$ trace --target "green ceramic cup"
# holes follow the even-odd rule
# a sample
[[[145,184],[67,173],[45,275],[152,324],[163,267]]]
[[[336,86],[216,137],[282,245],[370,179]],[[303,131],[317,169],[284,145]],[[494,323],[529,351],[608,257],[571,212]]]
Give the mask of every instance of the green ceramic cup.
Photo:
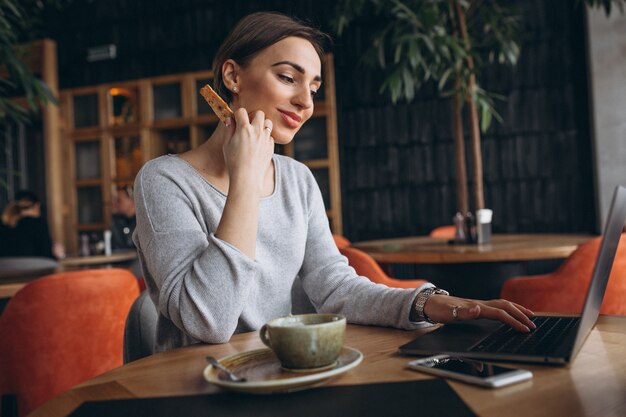
[[[346,323],[346,317],[335,314],[303,314],[274,319],[265,324],[260,330],[260,337],[264,344],[274,351],[280,361],[283,368],[290,370],[309,370],[314,368],[327,367],[333,366],[339,355],[344,342]]]

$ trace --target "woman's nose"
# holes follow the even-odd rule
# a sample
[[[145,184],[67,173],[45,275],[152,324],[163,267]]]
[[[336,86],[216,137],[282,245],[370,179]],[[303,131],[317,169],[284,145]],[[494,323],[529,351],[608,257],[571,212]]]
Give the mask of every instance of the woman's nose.
[[[310,89],[304,87],[299,89],[297,93],[292,100],[294,104],[303,109],[307,109],[313,106],[313,98]]]

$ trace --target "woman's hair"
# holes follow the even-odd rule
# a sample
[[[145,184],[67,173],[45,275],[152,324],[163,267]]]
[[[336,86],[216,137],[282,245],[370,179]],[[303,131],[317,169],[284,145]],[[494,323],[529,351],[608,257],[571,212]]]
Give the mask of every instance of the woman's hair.
[[[10,227],[14,228],[22,217],[22,212],[33,207],[36,204],[40,203],[39,198],[32,191],[22,190],[16,193],[14,201],[10,202],[4,209],[1,217],[2,223]]]
[[[249,15],[240,20],[221,45],[213,61],[214,78],[213,83],[215,91],[228,102],[232,102],[232,92],[225,87],[222,77],[222,66],[226,60],[232,59],[239,65],[245,68],[256,55],[266,48],[288,37],[298,37],[309,41],[315,49],[321,60],[324,52],[324,43],[330,41],[330,36],[321,31],[293,18],[277,12],[258,12]]]

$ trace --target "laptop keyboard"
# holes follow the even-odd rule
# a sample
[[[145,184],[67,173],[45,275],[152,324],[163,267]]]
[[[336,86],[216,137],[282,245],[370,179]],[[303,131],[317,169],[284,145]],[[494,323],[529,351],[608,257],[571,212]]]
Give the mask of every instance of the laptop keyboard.
[[[469,349],[470,352],[492,352],[526,354],[541,354],[549,352],[562,340],[564,335],[571,329],[577,325],[580,320],[580,317],[533,317],[531,320],[536,324],[537,328],[529,333],[522,333],[518,332],[507,325],[503,325],[494,332],[480,341]]]

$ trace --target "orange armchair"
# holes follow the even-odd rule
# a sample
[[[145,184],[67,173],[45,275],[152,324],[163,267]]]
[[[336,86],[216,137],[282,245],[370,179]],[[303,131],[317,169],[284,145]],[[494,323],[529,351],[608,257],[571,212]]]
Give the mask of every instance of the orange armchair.
[[[397,279],[388,276],[371,256],[364,252],[358,249],[349,247],[338,248],[342,254],[348,258],[349,263],[356,271],[359,275],[367,277],[374,282],[386,285],[390,287],[399,288],[416,288],[428,282],[420,279],[412,280]]]
[[[501,297],[526,306],[532,310],[537,311],[564,313],[580,313],[582,308],[593,271],[595,260],[600,246],[601,238],[597,237],[583,244],[567,258],[564,262],[556,271],[549,274],[514,278],[506,281],[501,291]],[[622,234],[604,298],[600,311],[601,314],[626,315],[626,237]]]
[[[18,415],[25,415],[57,394],[89,378],[122,365],[124,324],[131,305],[139,293],[137,281],[133,274],[124,269],[101,269],[97,270],[83,270],[49,275],[29,283],[15,294],[0,317],[0,395],[16,395]]]
[[[432,230],[429,234],[430,237],[453,238],[454,238],[456,233],[456,229],[454,225],[446,225],[444,226],[436,227],[436,228]]]

